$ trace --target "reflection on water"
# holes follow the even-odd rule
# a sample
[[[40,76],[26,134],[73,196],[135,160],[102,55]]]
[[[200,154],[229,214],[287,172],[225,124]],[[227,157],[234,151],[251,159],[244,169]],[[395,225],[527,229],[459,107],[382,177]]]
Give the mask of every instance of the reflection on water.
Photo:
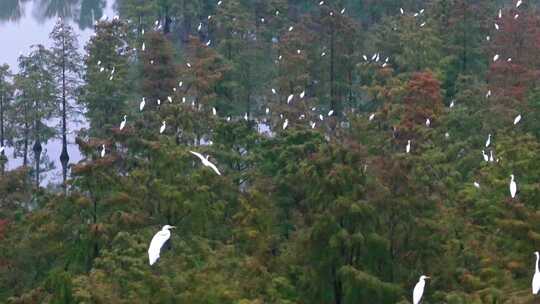
[[[112,10],[114,0],[0,0],[0,45],[9,47],[0,47],[0,66],[4,63],[9,64],[11,71],[16,73],[18,69],[17,59],[19,55],[28,53],[32,45],[42,44],[48,47],[52,45],[49,36],[58,17],[64,17],[76,31],[81,52],[83,54],[83,49],[93,32],[93,22],[105,15],[111,16],[114,14]],[[61,182],[61,166],[59,160],[61,149],[61,142],[58,138],[48,141],[44,147],[43,156],[53,162],[55,169],[47,173],[47,176],[42,179],[42,185],[52,182],[56,183]],[[70,157],[70,163],[76,163],[81,159],[81,155],[74,141],[76,131],[85,126],[84,119],[73,117],[68,124],[70,131],[68,149]],[[8,148],[6,152],[8,159],[7,168],[12,169],[22,165],[22,158],[15,158],[12,149]],[[56,124],[53,120],[50,125]]]
[[[42,23],[49,19],[61,17],[71,20],[82,30],[92,27],[94,20],[98,19],[102,17],[107,6],[106,0],[18,0],[0,0],[0,21],[17,21],[22,18],[26,17],[28,13],[39,22]],[[31,12],[26,12],[29,2],[33,3]]]

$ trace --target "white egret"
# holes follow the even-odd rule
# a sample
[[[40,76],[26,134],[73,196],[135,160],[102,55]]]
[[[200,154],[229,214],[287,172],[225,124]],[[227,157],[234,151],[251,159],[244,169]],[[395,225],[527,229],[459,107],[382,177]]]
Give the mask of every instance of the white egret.
[[[303,99],[305,95],[305,91],[302,91],[299,96],[300,96],[301,99]]]
[[[215,165],[208,160],[209,155],[205,156],[197,152],[191,151],[189,152],[191,153],[199,158],[204,166],[211,168],[216,174],[221,175],[221,174]]]
[[[5,147],[4,146],[0,146],[0,153],[3,153],[5,149]]]
[[[490,153],[489,162],[494,162],[493,150],[491,150]]]
[[[101,157],[103,158],[105,156],[106,152],[105,144],[103,144],[102,147],[100,154]]]
[[[267,107],[265,111],[266,114],[268,115],[270,113],[270,109]]]
[[[491,134],[488,134],[488,137],[486,141],[485,146],[486,148],[490,146],[491,142]]]
[[[157,99],[157,104],[158,106],[161,105],[161,100],[159,99]]]
[[[143,52],[145,51],[146,47],[145,48],[145,43],[143,42],[141,49]]]
[[[178,87],[182,87],[183,85],[183,81],[180,81]]]
[[[145,98],[143,97],[139,107],[140,111],[144,111],[143,110],[145,106]]]
[[[312,122],[311,120],[310,124],[312,129],[314,129],[316,125],[316,122]]]
[[[522,118],[521,114],[520,114],[516,116],[514,120],[514,125],[516,125],[520,122]]]
[[[499,58],[500,57],[499,54],[496,54],[493,58],[493,62],[496,62]]]
[[[152,265],[159,259],[160,255],[161,248],[167,240],[169,240],[171,234],[169,230],[175,228],[174,226],[166,225],[164,226],[163,226],[161,230],[155,234],[150,243],[150,245],[148,251],[149,260],[149,264]]]
[[[538,251],[534,252],[534,253],[536,257],[535,271],[532,282],[532,293],[535,295],[537,295],[540,289],[540,273],[539,266],[540,254]]]
[[[217,2],[218,7],[219,6],[223,3],[222,2],[221,0]]]
[[[424,27],[426,24],[426,22],[424,22],[420,24],[420,27]]]
[[[509,188],[512,199],[513,197],[514,199],[517,191],[517,185],[515,181],[514,175],[512,173],[511,176],[511,180],[509,184]]]
[[[285,119],[284,123],[283,124],[282,129],[285,130],[287,128],[288,124],[288,119]]]
[[[363,57],[364,61],[368,61],[368,57],[365,55],[361,56]]]
[[[402,16],[404,13],[404,12],[403,8],[400,8],[400,12]]]
[[[293,25],[292,27],[291,25],[288,30],[290,32],[294,29]]]
[[[340,12],[342,15],[345,14],[346,10],[346,8],[343,8]]]
[[[334,110],[331,110],[329,111],[327,116],[332,116],[334,112]]]
[[[414,288],[413,293],[413,304],[417,304],[420,303],[421,300],[424,292],[425,284],[425,279],[429,279],[430,277],[423,275],[421,275],[418,282],[417,283]]]
[[[168,96],[167,98],[169,102],[170,103],[174,102],[173,101],[171,96]]]
[[[322,114],[319,114],[319,118],[322,122],[324,119],[324,118]]]
[[[162,125],[160,128],[160,134],[161,134],[165,131],[166,127],[166,121],[164,121],[163,120]]]
[[[278,93],[277,92],[275,88],[272,88],[271,90],[274,95]]]
[[[123,130],[126,124],[127,118],[127,117],[125,114],[123,117],[123,120],[120,125],[120,130]]]
[[[375,115],[375,113],[372,113],[369,117],[369,121],[372,121],[374,119]]]
[[[100,72],[102,72],[106,69],[103,67],[102,67],[100,68]]]
[[[431,122],[429,118],[427,118],[425,123],[427,127],[430,127]]]
[[[499,9],[498,16],[499,19],[503,18],[502,17],[502,9]]]
[[[521,1],[523,0],[518,0],[516,4],[516,8],[519,8],[523,2]]]
[[[197,31],[201,31],[202,27],[202,22],[200,22],[197,28]]]
[[[487,162],[489,161],[489,157],[488,156],[485,152],[485,150],[482,150],[482,153],[484,161]]]
[[[499,30],[499,26],[496,22],[494,25],[494,26],[497,31]]]
[[[189,68],[193,67],[192,66],[189,62],[185,64],[187,65],[186,66]]]
[[[287,104],[289,104],[292,100],[294,96],[293,94],[292,94],[288,96],[287,100]]]
[[[408,140],[407,143],[406,149],[406,153],[410,153],[411,147],[411,140]]]
[[[212,110],[213,115],[216,116],[217,116],[217,111],[215,107],[213,107]]]
[[[449,107],[452,108],[455,106],[455,100],[452,100]]]
[[[246,112],[244,116],[244,120],[247,121],[248,121],[249,117],[248,118],[248,113]]]
[[[204,45],[209,46],[211,45],[211,40],[207,41],[209,42],[205,42],[207,43]]]
[[[475,181],[474,183],[473,183],[475,187],[479,189],[480,188],[480,184],[479,183]]]

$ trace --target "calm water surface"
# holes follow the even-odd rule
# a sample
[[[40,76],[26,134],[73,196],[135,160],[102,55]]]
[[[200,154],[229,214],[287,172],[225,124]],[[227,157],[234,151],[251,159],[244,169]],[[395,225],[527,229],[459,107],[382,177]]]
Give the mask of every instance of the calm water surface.
[[[0,64],[6,63],[10,65],[12,72],[17,72],[17,59],[21,53],[27,54],[32,45],[39,44],[50,46],[51,42],[48,37],[58,17],[63,16],[67,19],[78,34],[80,50],[82,55],[84,46],[93,32],[93,22],[105,16],[113,17],[114,13],[113,8],[114,0],[0,0]],[[61,140],[53,139],[44,146],[44,152],[55,165],[55,169],[49,172],[43,180],[43,184],[61,182],[61,165],[59,161],[59,157],[61,150]],[[76,131],[84,126],[84,123],[71,122],[68,126],[72,133],[70,137],[68,150],[70,157],[70,163],[76,163],[82,158],[74,141]],[[22,164],[22,158],[14,158],[12,149],[7,149],[8,163],[8,168],[12,169]]]

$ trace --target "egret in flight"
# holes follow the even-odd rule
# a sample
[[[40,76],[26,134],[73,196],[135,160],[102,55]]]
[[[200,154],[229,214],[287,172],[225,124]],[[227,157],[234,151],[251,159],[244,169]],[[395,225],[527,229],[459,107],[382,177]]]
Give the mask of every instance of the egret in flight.
[[[539,264],[540,254],[538,251],[534,252],[534,253],[536,257],[535,272],[532,282],[532,293],[535,295],[537,295],[540,289],[540,275]]]
[[[164,225],[161,230],[155,234],[151,241],[148,251],[149,260],[149,264],[152,265],[159,259],[160,255],[161,248],[168,239],[169,241],[170,237],[171,233],[170,233],[169,229],[174,229],[175,227],[176,226]]]
[[[413,292],[413,304],[417,304],[420,303],[421,300],[424,292],[425,283],[425,279],[429,279],[430,277],[423,275],[421,276],[420,276],[419,280],[415,286]]]
[[[511,176],[511,180],[509,184],[509,188],[512,199],[513,197],[514,199],[517,191],[517,185],[515,181],[514,175],[512,173]]]
[[[120,130],[123,130],[126,124],[127,118],[127,117],[125,114],[123,117],[123,120],[120,125]]]
[[[190,153],[191,153],[199,158],[204,166],[211,168],[216,174],[221,175],[221,174],[215,165],[208,160],[208,154],[206,157],[199,153],[198,152],[190,151]]]

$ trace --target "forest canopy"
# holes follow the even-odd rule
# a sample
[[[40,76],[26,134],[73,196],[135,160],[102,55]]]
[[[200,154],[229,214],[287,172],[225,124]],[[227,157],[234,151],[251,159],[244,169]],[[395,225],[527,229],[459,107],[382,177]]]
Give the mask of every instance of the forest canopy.
[[[421,275],[428,275],[421,303],[538,303],[530,288],[540,243],[540,13],[539,1],[437,0],[323,0],[116,0],[117,16],[102,17],[93,24],[94,34],[81,50],[76,33],[66,18],[59,18],[45,43],[18,57],[18,67],[0,66],[0,303],[139,303],[292,304],[413,303],[413,289]],[[153,237],[165,224],[175,226],[156,263],[149,266],[148,248]],[[62,179],[57,183],[45,184],[41,178],[51,167],[50,156],[60,160]],[[42,146],[54,138],[60,138],[60,155],[44,155]],[[69,139],[72,133],[83,160],[70,163]],[[23,159],[22,167],[9,168],[6,161],[15,156]],[[74,133],[76,117],[83,117],[85,128]]]

